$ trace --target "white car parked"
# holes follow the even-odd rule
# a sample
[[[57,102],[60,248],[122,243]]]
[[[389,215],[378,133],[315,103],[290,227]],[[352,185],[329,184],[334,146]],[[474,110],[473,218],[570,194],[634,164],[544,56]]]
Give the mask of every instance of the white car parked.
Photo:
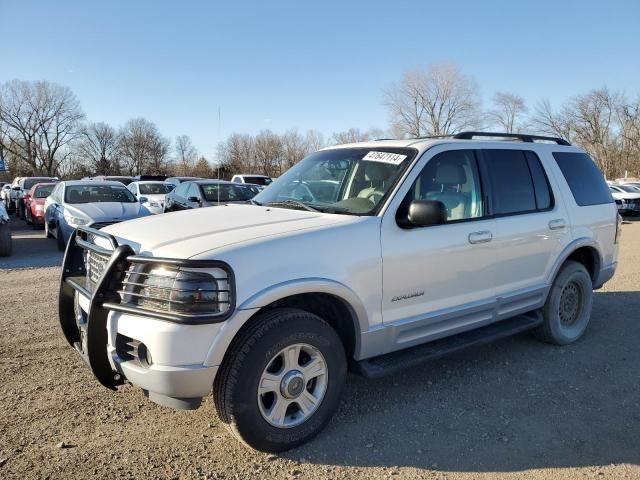
[[[147,208],[152,214],[159,214],[164,212],[165,202],[165,197],[175,187],[171,184],[160,181],[135,181],[130,183],[127,188],[131,191],[141,204]]]
[[[79,227],[65,254],[59,303],[62,331],[103,385],[113,389],[126,381],[143,389],[151,401],[177,408],[196,408],[212,389],[216,408],[223,423],[243,442],[262,451],[280,451],[305,443],[324,428],[337,408],[348,368],[369,378],[400,371],[462,348],[528,330],[544,341],[563,346],[579,340],[590,321],[593,293],[615,274],[621,220],[603,177],[588,154],[560,139],[523,135],[466,133],[450,137],[367,142],[326,148],[303,159],[247,204],[201,209],[131,221],[97,230]]]
[[[640,213],[640,191],[634,186],[611,184],[610,183],[609,188],[613,197],[618,205],[618,208],[621,214],[636,214]]]
[[[274,181],[271,177],[263,175],[253,175],[241,174],[237,174],[232,177],[231,182],[234,183],[238,183],[258,185],[262,189],[267,188],[265,187],[269,185]]]

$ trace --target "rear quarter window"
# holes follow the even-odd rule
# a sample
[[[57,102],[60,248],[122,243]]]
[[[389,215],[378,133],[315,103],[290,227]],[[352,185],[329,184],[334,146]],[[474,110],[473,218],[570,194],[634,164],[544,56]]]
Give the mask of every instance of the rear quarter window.
[[[553,152],[553,156],[563,175],[569,186],[576,203],[580,206],[586,206],[602,204],[613,203],[613,199],[603,176],[592,159],[586,153],[572,152]]]

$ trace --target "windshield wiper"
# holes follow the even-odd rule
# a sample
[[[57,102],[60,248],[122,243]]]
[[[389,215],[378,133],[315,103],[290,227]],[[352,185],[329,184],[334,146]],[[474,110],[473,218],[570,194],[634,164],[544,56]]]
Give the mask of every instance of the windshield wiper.
[[[246,203],[248,203],[259,206],[262,206],[262,203],[256,201],[252,199],[250,199],[245,202]]]
[[[273,201],[268,203],[267,206],[271,206],[289,208],[293,207],[296,209],[300,209],[309,211],[314,212],[319,212],[319,210],[308,205],[302,202],[295,200],[283,200],[279,201]]]

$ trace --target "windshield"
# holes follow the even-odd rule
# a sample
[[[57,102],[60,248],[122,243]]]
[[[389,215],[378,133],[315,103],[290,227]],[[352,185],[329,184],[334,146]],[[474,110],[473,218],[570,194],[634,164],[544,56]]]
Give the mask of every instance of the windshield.
[[[285,202],[281,206],[300,204],[325,212],[364,215],[373,215],[396,183],[402,172],[417,153],[414,149],[377,147],[379,148],[345,148],[320,151],[310,155],[283,174],[266,189],[254,198],[255,202],[264,205],[280,202]]]
[[[632,186],[628,185],[622,185],[618,187],[626,192],[633,193],[640,193],[640,192],[637,187]]]
[[[137,202],[136,198],[124,186],[102,185],[76,185],[67,187],[65,193],[65,203],[78,204],[100,202],[108,202],[131,203]]]
[[[260,185],[264,186],[268,185],[272,183],[272,179],[268,177],[256,176],[243,176],[245,183]]]
[[[145,195],[158,195],[165,194],[169,193],[172,189],[168,184],[160,183],[140,183],[139,186],[140,194]]]
[[[40,183],[49,182],[55,180],[52,178],[30,178],[24,181],[24,190],[30,190],[35,184]]]
[[[51,193],[55,185],[46,185],[48,186],[44,186],[38,187],[35,191],[35,198],[44,198],[48,197]]]
[[[219,197],[219,202],[246,201],[254,197],[256,193],[255,188],[251,188],[243,185],[227,184],[205,184],[200,185],[204,198],[208,201],[213,202],[217,202]]]

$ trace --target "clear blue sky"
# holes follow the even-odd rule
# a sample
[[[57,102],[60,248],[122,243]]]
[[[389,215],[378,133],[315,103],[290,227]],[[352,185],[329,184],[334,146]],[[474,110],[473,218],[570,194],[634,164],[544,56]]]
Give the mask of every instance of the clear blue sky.
[[[200,151],[212,159],[218,141],[233,131],[255,133],[266,127],[280,133],[288,128],[317,129],[326,134],[349,128],[387,127],[388,119],[382,103],[382,88],[399,79],[405,69],[445,60],[455,62],[479,83],[485,104],[496,90],[519,93],[531,104],[547,96],[555,106],[570,96],[604,85],[635,95],[640,93],[640,1],[412,1],[230,1],[224,2],[186,1],[48,1],[0,0],[0,82],[15,78],[28,80],[45,79],[72,87],[89,119],[119,126],[129,118],[143,116],[156,123],[164,135],[172,138],[180,134],[189,134]],[[221,127],[218,123],[218,105],[222,113]]]

